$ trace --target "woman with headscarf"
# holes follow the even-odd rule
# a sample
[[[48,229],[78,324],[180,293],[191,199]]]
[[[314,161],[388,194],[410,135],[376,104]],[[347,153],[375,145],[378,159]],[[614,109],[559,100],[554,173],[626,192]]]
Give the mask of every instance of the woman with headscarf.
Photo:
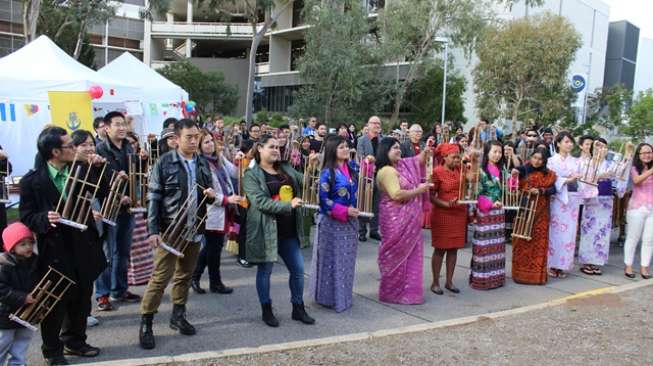
[[[511,172],[518,174],[520,190],[529,191],[534,194],[540,194],[534,211],[535,219],[531,234],[532,239],[512,238],[513,251],[512,258],[512,277],[515,282],[523,284],[544,285],[547,281],[547,260],[549,245],[549,204],[550,198],[556,191],[556,174],[547,168],[548,151],[545,147],[534,150],[530,157],[530,163],[516,168]]]
[[[453,284],[453,276],[456,264],[458,249],[462,249],[466,242],[467,218],[467,206],[457,203],[459,195],[461,172],[461,156],[460,147],[456,144],[445,143],[437,146],[436,153],[442,157],[443,164],[434,168],[432,176],[433,186],[431,190],[431,203],[433,204],[431,212],[431,237],[434,250],[431,263],[433,276],[433,282],[430,288],[435,294],[442,295],[443,291],[440,287],[440,273],[443,261],[446,254],[446,277],[445,288],[455,293],[459,291]]]

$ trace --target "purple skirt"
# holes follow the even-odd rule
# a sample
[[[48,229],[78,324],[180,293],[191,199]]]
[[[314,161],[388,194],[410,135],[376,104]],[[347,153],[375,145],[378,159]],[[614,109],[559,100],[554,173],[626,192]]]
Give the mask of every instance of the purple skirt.
[[[358,220],[350,218],[346,224],[324,215],[318,215],[317,227],[311,267],[310,287],[311,295],[315,302],[324,306],[331,307],[337,312],[345,311],[352,305],[353,287],[358,240]]]

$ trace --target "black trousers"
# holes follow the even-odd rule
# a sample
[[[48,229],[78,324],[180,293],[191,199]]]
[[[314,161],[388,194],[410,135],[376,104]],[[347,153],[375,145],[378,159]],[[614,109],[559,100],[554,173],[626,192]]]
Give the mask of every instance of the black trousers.
[[[82,281],[75,281],[78,283],[70,287],[62,299],[41,323],[42,351],[44,358],[51,358],[56,356],[63,355],[63,349],[64,345],[75,349],[80,347],[86,343],[87,336],[86,335],[87,317],[90,313],[91,309],[91,299],[93,291],[93,282],[79,283]]]
[[[247,213],[247,209],[240,206],[238,206],[239,214],[239,223],[238,246],[238,255],[239,259],[246,260],[246,235]]]
[[[221,283],[220,265],[221,259],[221,255],[224,244],[225,235],[220,233],[211,232],[207,231],[205,234],[205,242],[199,254],[196,267],[193,276],[193,280],[199,281],[206,267],[208,266],[209,277],[209,281],[211,288]]]

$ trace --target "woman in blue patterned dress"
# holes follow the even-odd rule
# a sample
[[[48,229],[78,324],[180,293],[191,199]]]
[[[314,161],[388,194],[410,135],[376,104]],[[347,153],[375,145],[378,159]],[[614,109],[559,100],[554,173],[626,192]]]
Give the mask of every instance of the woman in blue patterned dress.
[[[318,304],[333,308],[337,312],[346,311],[352,304],[352,297],[358,238],[358,211],[356,207],[357,175],[357,168],[354,163],[349,162],[349,150],[348,143],[342,136],[331,136],[326,140],[323,170],[320,175],[319,192],[320,210],[317,223],[317,230],[313,251],[311,277],[310,283],[311,295]]]

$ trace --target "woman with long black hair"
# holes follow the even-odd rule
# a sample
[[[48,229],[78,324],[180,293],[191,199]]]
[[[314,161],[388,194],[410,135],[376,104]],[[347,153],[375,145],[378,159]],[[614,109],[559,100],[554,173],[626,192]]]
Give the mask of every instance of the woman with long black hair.
[[[306,313],[303,300],[304,278],[304,259],[300,249],[309,243],[304,242],[302,215],[296,211],[303,203],[299,196],[303,176],[289,165],[280,161],[280,154],[278,141],[270,135],[263,135],[255,146],[255,164],[246,170],[243,180],[244,188],[250,204],[247,213],[246,253],[248,263],[257,264],[256,287],[262,310],[262,319],[268,326],[278,327],[279,323],[272,310],[272,302],[270,296],[270,279],[274,263],[280,256],[290,273],[289,287],[291,292],[292,318],[306,324],[314,324],[315,320]]]
[[[633,267],[634,256],[638,242],[641,237],[640,273],[642,278],[647,279],[653,277],[650,273],[649,268],[650,262],[653,255],[653,146],[647,143],[642,143],[636,149],[634,155],[633,166],[631,170],[631,176],[633,184],[633,192],[628,205],[627,218],[627,231],[624,249],[625,277],[634,278]]]
[[[490,140],[484,146],[479,185],[480,189],[477,207],[477,223],[475,224],[472,242],[472,258],[471,263],[470,286],[475,289],[485,290],[503,286],[505,282],[505,212],[501,204],[502,190],[501,184],[503,163],[503,145],[497,140]]]
[[[352,296],[358,239],[358,218],[359,212],[356,208],[357,198],[357,168],[354,163],[349,161],[349,152],[348,141],[342,136],[329,136],[326,141],[324,156],[324,167],[320,176],[319,187],[320,209],[317,221],[317,233],[313,250],[311,277],[310,283],[311,293],[316,302],[322,305],[334,308],[337,313],[347,310],[352,304]]]

